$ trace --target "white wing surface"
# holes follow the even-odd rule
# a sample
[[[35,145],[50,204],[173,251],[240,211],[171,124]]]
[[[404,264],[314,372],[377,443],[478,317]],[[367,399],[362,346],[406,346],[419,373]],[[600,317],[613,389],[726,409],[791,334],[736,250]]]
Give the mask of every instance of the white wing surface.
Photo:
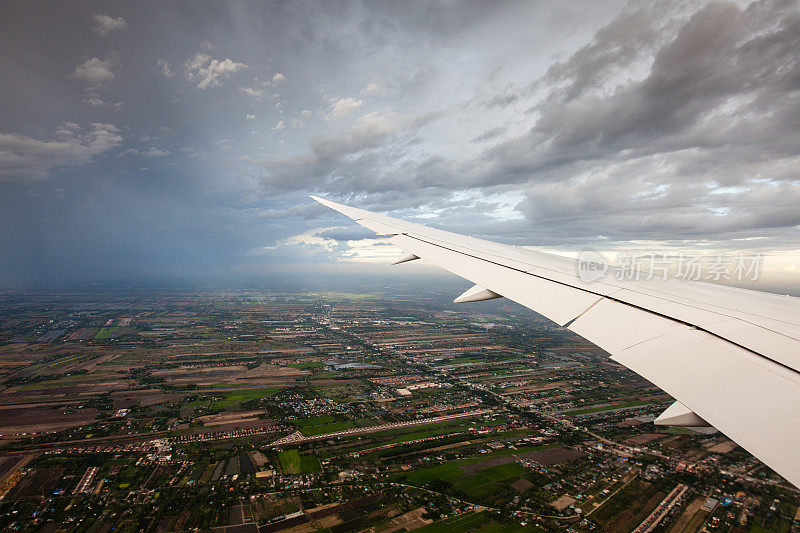
[[[311,196],[315,200],[355,220],[359,224],[382,235],[390,235],[393,243],[410,254],[403,260],[421,258],[478,285],[459,301],[474,301],[500,295],[532,309],[605,349],[614,359],[654,383],[679,401],[655,421],[667,425],[713,425],[799,488],[800,484],[800,299],[718,285],[674,279],[619,280],[609,272],[595,281],[583,281],[579,275],[576,260],[442,231]]]

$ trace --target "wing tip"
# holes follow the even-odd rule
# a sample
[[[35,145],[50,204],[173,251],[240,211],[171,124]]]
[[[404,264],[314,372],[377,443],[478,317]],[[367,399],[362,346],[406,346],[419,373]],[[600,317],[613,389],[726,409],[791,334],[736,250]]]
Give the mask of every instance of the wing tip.
[[[309,195],[309,199],[310,198],[319,203],[329,208],[337,211],[342,212],[342,207],[348,207],[315,195]]]

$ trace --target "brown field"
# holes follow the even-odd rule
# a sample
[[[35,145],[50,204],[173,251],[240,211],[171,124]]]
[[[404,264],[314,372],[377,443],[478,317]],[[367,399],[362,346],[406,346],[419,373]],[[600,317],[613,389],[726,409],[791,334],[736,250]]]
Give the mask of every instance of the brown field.
[[[498,457],[482,461],[461,466],[462,471],[468,475],[480,470],[504,464],[515,462],[520,459],[526,459],[535,461],[544,466],[548,466],[561,463],[579,458],[585,455],[583,452],[562,448],[556,448],[547,450]]]
[[[207,415],[199,417],[200,422],[205,426],[210,426],[231,425],[246,421],[259,420],[258,415],[262,414],[263,410],[253,410],[249,411],[227,412],[217,414]]]
[[[730,440],[726,440],[713,446],[707,449],[710,452],[715,453],[724,454],[728,453],[732,451],[737,447],[736,443]]]
[[[219,383],[247,382],[248,386],[283,384],[308,375],[311,371],[275,365],[265,363],[254,369],[248,369],[243,365],[237,365],[206,367],[196,367],[162,370],[155,372],[154,376],[166,378],[172,383],[195,383],[199,385],[213,385]]]
[[[0,419],[0,434],[16,434],[59,430],[79,426],[94,420],[99,412],[93,409],[70,409],[47,407],[15,407],[2,408]]]
[[[649,434],[645,434],[637,435],[624,440],[624,442],[635,445],[640,445],[665,437],[661,434]]]
[[[7,497],[9,499],[32,498],[43,497],[51,494],[57,483],[64,473],[64,469],[60,468],[39,468],[31,471],[14,487]]]

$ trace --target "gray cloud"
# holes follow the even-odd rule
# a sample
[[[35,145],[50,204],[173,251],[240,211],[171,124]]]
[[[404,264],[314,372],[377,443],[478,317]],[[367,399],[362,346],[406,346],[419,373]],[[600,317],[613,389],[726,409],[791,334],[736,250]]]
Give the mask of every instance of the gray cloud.
[[[332,246],[329,236],[348,237],[349,233],[328,233],[314,241],[314,231],[344,225],[341,218],[307,199],[311,192],[461,232],[522,244],[608,247],[655,240],[701,247],[743,246],[800,247],[798,224],[800,149],[800,23],[797,3],[779,0],[740,3],[601,0],[492,3],[391,2],[176,4],[143,1],[101,18],[106,3],[50,4],[44,10],[11,0],[0,20],[0,66],[7,81],[0,90],[0,223],[0,279],[20,279],[223,275],[227,272],[260,272],[275,265],[346,257],[347,244]]]
[[[187,80],[197,82],[197,87],[201,89],[220,86],[224,80],[229,78],[234,74],[249,69],[246,64],[234,61],[229,58],[221,60],[213,58],[210,54],[198,52],[184,64]]]
[[[442,191],[468,187],[524,191],[527,198],[518,208],[538,234],[550,242],[577,235],[588,241],[597,237],[678,239],[699,238],[729,239],[746,232],[797,226],[800,222],[791,206],[797,199],[797,165],[800,152],[799,92],[800,69],[796,57],[800,36],[800,16],[793,3],[757,2],[743,9],[731,4],[709,4],[693,12],[664,13],[663,9],[626,11],[597,31],[591,41],[529,83],[530,91],[545,91],[545,96],[534,106],[534,124],[524,135],[508,135],[506,126],[493,126],[471,140],[497,143],[475,156],[465,154],[461,161],[418,151],[414,134],[402,128],[391,136],[350,136],[312,140],[310,153],[286,166],[283,160],[272,167],[285,183],[294,183],[289,176],[298,177],[301,188],[316,183],[319,189],[347,195],[361,190],[377,208],[390,208],[383,189],[411,192],[404,200],[408,206],[441,204]],[[501,92],[479,105],[500,108],[525,98],[525,93]],[[723,194],[715,194],[717,187],[740,186]]]
[[[101,14],[98,14],[93,17],[95,24],[92,31],[101,36],[105,36],[109,33],[115,31],[123,31],[127,29],[127,22],[121,17],[116,18]]]
[[[51,140],[42,140],[11,133],[0,133],[0,179],[8,180],[31,179],[42,179],[47,177],[51,169],[58,167],[87,165],[94,157],[115,147],[122,141],[118,128],[110,124],[94,123],[87,130],[73,123],[65,123],[58,128],[56,138]]]
[[[499,127],[492,128],[477,136],[473,138],[473,142],[484,142],[497,137],[505,133],[508,129],[504,126],[497,126]]]
[[[85,82],[91,86],[101,86],[106,85],[114,81],[117,76],[113,71],[115,64],[114,58],[109,58],[102,60],[96,57],[88,59],[76,67],[74,73],[75,77]]]

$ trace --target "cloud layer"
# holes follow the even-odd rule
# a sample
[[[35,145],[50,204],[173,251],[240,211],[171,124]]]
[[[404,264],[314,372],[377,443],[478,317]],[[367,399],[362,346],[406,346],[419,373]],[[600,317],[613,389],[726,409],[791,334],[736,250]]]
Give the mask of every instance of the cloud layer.
[[[307,201],[307,194],[318,194],[476,236],[555,248],[682,247],[701,250],[754,248],[786,255],[800,249],[800,60],[800,9],[788,0],[725,2],[551,2],[534,3],[464,2],[456,11],[445,3],[252,3],[171,6],[147,2],[110,11],[105,3],[50,7],[40,14],[25,2],[11,3],[0,23],[0,64],[8,81],[0,93],[0,225],[12,237],[0,241],[0,276],[23,281],[65,278],[248,275],[291,264],[315,264],[383,256],[386,252],[342,231],[342,219]],[[64,27],[64,33],[37,31],[44,27]]]

